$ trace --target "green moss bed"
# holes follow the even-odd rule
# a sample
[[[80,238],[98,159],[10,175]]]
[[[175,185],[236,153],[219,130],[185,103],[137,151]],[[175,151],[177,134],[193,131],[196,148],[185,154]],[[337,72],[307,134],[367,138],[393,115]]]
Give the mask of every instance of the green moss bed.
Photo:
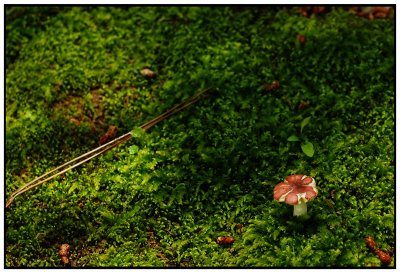
[[[212,88],[212,94],[120,146],[65,174],[19,196],[5,212],[5,266],[10,267],[379,267],[384,266],[364,242],[365,236],[372,236],[380,249],[391,252],[395,244],[394,198],[395,194],[394,173],[394,17],[371,20],[357,16],[345,7],[330,7],[327,13],[302,16],[298,7],[258,6],[208,7],[116,7],[6,6],[6,119],[5,142],[6,162],[5,183],[6,197],[30,180],[75,157],[99,146],[98,141],[112,125],[118,128],[117,136],[131,131],[204,88]],[[301,172],[315,178],[320,194],[308,205],[308,219],[293,218],[293,207],[273,200],[273,187],[287,176]],[[62,244],[70,244],[70,265],[62,265],[58,252]],[[233,236],[235,243],[222,246],[215,241],[218,236]],[[157,74],[155,78],[146,78],[139,73],[146,66]],[[388,267],[396,266],[394,258]]]

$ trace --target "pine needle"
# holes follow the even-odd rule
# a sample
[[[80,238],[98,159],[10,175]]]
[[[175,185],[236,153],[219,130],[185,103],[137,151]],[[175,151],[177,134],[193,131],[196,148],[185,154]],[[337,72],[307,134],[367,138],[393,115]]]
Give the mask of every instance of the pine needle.
[[[63,174],[88,161],[127,141],[132,138],[132,132],[129,132],[111,141],[92,150],[69,161],[61,165],[38,177],[27,183],[15,191],[10,195],[6,203],[6,208],[10,207],[16,197],[58,176]],[[177,105],[160,115],[139,127],[144,131],[147,131],[152,127],[163,120],[189,106],[193,104],[205,96],[205,93],[211,89],[209,88],[197,93],[188,99]]]

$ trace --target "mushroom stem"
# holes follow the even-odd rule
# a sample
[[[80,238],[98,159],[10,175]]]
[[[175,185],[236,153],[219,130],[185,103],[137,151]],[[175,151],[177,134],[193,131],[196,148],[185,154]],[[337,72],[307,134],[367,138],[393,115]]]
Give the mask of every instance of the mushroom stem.
[[[301,202],[297,205],[294,205],[294,210],[293,214],[294,216],[298,216],[307,215],[307,203],[305,202]]]

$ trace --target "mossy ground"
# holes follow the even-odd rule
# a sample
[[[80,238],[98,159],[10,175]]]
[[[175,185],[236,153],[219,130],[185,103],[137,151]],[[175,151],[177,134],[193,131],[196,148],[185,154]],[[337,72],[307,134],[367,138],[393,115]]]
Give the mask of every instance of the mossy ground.
[[[120,135],[136,128],[201,89],[212,87],[216,92],[211,96],[89,163],[18,197],[6,213],[6,267],[61,267],[57,252],[60,244],[70,244],[72,267],[104,267],[168,266],[185,267],[213,266],[220,267],[362,267],[381,266],[379,259],[365,245],[364,238],[370,234],[383,250],[394,246],[394,18],[369,20],[333,6],[328,14],[303,17],[293,7],[261,7],[6,7],[6,195],[46,171],[98,146],[97,142],[111,124],[117,126]],[[288,175],[302,172],[316,179],[320,195],[309,205],[309,219],[305,223],[292,217],[292,207],[272,200],[273,187]],[[293,134],[313,144],[314,154],[311,158],[302,152],[300,142],[287,141]],[[232,235],[236,240],[232,246],[220,246],[215,241],[217,236]],[[145,79],[139,72],[145,65],[157,73],[156,79]],[[267,91],[265,86],[275,80],[280,82],[280,89]],[[311,119],[300,134],[300,125],[306,117]],[[303,34],[306,42],[302,45],[296,37]],[[301,102],[309,104],[307,108],[298,107]],[[236,224],[244,224],[242,231],[236,228]]]

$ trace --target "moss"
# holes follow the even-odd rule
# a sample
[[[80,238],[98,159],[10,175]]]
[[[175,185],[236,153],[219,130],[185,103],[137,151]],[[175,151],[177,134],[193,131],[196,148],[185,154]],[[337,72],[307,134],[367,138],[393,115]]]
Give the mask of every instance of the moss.
[[[368,20],[350,13],[344,8],[332,7],[327,14],[303,18],[295,7],[70,7],[23,7],[6,6],[6,196],[35,177],[93,148],[110,125],[117,126],[119,134],[130,131],[202,89],[212,87],[214,94],[157,125],[145,134],[138,134],[129,142],[58,178],[20,196],[6,213],[6,267],[61,267],[56,249],[63,243],[70,244],[72,266],[81,267],[230,267],[361,267],[380,266],[379,259],[365,246],[364,237],[370,234],[385,251],[394,245],[394,18]],[[320,195],[308,206],[310,218],[306,223],[292,217],[292,207],[273,201],[272,191],[288,174],[303,173],[315,177]],[[297,141],[287,141],[291,135],[311,144],[314,152],[305,154]],[[219,236],[234,236],[234,245],[220,246],[214,241]],[[139,71],[146,66],[158,74],[150,80],[142,76]],[[279,81],[279,88],[266,88],[274,81]],[[306,42],[300,43],[296,37],[303,34]],[[240,231],[236,227],[237,223],[245,226]],[[307,101],[307,108],[298,106]]]

